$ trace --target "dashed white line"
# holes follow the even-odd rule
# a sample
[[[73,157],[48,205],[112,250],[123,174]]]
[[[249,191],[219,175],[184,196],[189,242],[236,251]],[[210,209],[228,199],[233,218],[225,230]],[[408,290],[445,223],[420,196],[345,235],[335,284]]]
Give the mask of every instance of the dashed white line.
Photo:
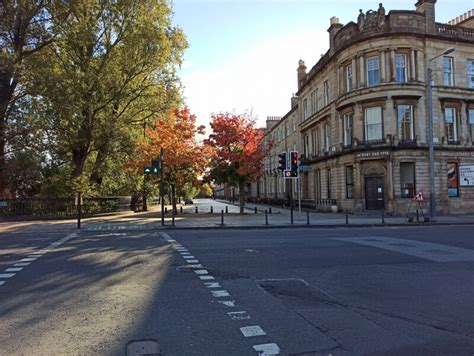
[[[212,295],[217,298],[224,297],[228,297],[231,295],[227,292],[229,291],[223,290],[218,290],[214,291],[215,290],[211,291]]]
[[[261,356],[279,355],[280,351],[281,351],[277,344],[273,343],[269,343],[267,344],[253,345],[254,350]]]
[[[197,268],[202,269],[204,266],[201,264],[187,264],[186,267],[189,268]]]
[[[235,301],[231,300],[227,301],[217,301],[220,303],[229,307],[235,307]]]
[[[193,271],[196,273],[194,274],[200,275],[204,275],[208,274],[208,270],[202,269],[203,270],[199,270]]]
[[[18,272],[24,269],[22,268],[24,267],[16,267],[12,268],[9,268],[4,271],[6,272]]]
[[[204,283],[207,287],[208,288],[219,288],[221,287],[220,283],[216,282],[206,282]]]
[[[5,282],[5,281],[0,281],[0,286],[6,283]]]
[[[232,318],[230,319],[237,320],[247,320],[252,318],[246,313],[248,312],[244,311],[237,311],[235,312],[227,312],[227,314]]]
[[[194,263],[192,264],[196,263],[200,263],[199,262],[198,260],[192,260],[190,259],[185,262],[190,263]]]
[[[262,336],[266,335],[265,331],[259,326],[258,325],[255,325],[251,326],[241,327],[240,329],[244,337],[249,337]]]
[[[38,258],[24,258],[19,261],[21,262],[31,262],[36,260]]]
[[[24,263],[17,263],[12,266],[16,267],[24,267],[30,265],[30,262],[26,262]]]
[[[15,276],[16,273],[2,273],[4,274],[0,274],[0,278],[10,278],[14,276]]]
[[[202,280],[212,280],[216,279],[212,276],[208,275],[202,275],[204,276],[200,276],[198,277]]]
[[[185,255],[189,255],[192,253],[186,252],[180,252],[180,254],[184,256]]]
[[[181,256],[185,259],[195,259],[195,257],[193,256]]]

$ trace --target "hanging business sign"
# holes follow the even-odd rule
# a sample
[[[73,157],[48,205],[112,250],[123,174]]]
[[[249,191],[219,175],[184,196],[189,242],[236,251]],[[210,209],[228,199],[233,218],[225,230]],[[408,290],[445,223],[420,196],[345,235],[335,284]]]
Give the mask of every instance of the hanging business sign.
[[[474,187],[474,165],[460,165],[459,168],[459,182],[460,186],[470,186]]]

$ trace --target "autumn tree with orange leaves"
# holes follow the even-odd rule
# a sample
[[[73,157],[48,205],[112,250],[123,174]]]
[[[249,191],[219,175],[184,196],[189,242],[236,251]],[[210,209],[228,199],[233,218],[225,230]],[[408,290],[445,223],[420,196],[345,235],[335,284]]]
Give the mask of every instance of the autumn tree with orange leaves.
[[[210,176],[218,183],[226,183],[232,186],[239,188],[240,202],[240,214],[244,213],[245,201],[244,189],[246,185],[254,181],[261,175],[263,160],[270,148],[269,145],[264,143],[264,130],[256,128],[255,121],[248,116],[244,115],[225,113],[211,115],[211,125],[212,132],[207,140],[205,140],[205,145],[211,149],[210,170]]]
[[[173,207],[176,211],[176,194],[182,192],[184,186],[189,183],[199,186],[198,177],[202,175],[207,166],[209,149],[205,146],[197,142],[196,135],[204,133],[204,126],[196,126],[196,116],[192,115],[187,107],[180,109],[174,109],[165,117],[157,119],[154,127],[146,129],[145,138],[139,141],[136,148],[137,156],[130,158],[126,165],[127,171],[133,175],[143,175],[143,168],[150,165],[151,159],[159,159],[161,147],[164,151],[163,161],[164,163],[164,182],[169,189]],[[150,176],[149,178],[156,184],[159,176]]]

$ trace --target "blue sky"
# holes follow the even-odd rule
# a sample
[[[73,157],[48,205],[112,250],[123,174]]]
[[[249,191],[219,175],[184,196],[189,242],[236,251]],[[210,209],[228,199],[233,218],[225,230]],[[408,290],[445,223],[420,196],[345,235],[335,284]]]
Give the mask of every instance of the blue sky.
[[[200,123],[206,124],[209,120],[210,113],[224,111],[249,112],[255,117],[260,125],[264,124],[266,116],[283,116],[290,108],[290,97],[296,90],[296,69],[299,58],[305,60],[307,67],[311,68],[328,48],[328,35],[326,31],[329,26],[329,19],[336,15],[343,24],[356,20],[360,8],[365,11],[378,8],[378,0],[181,0],[173,0],[174,24],[180,26],[186,34],[189,46],[185,54],[185,61],[180,72],[185,89],[184,94],[191,111],[197,115]],[[474,0],[438,0],[436,6],[436,21],[444,23],[474,8]],[[383,2],[387,14],[391,10],[414,10],[416,0],[392,0]]]

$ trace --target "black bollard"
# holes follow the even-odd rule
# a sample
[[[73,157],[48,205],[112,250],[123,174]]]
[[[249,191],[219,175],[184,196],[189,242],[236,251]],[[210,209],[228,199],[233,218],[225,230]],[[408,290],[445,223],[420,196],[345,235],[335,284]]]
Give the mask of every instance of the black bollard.
[[[228,213],[228,206],[225,206],[225,213]]]
[[[345,214],[345,224],[349,224],[348,212],[346,209]]]
[[[221,210],[221,226],[225,225],[224,224],[224,210]]]
[[[307,225],[310,225],[310,218],[309,211],[307,211]]]
[[[255,214],[257,214],[258,213],[257,208],[257,207],[254,208]]]
[[[212,215],[213,211],[213,206],[211,206],[210,208],[210,212]]]
[[[270,205],[269,210],[269,214],[272,214],[272,208]]]
[[[417,208],[416,213],[416,217],[418,223],[419,221],[419,212]]]
[[[195,213],[198,214],[198,206],[196,206],[195,209]]]
[[[381,210],[382,224],[385,224],[385,222],[384,209]]]
[[[291,206],[290,213],[290,218],[291,224],[294,224],[293,209]]]
[[[183,212],[183,208],[184,207],[180,206],[180,211],[181,215]]]
[[[268,213],[266,209],[265,212],[265,225],[268,225]]]
[[[168,211],[167,207],[164,208],[165,214],[169,213],[168,212]]]
[[[172,225],[174,228],[175,224],[175,211],[176,210],[172,209]]]

